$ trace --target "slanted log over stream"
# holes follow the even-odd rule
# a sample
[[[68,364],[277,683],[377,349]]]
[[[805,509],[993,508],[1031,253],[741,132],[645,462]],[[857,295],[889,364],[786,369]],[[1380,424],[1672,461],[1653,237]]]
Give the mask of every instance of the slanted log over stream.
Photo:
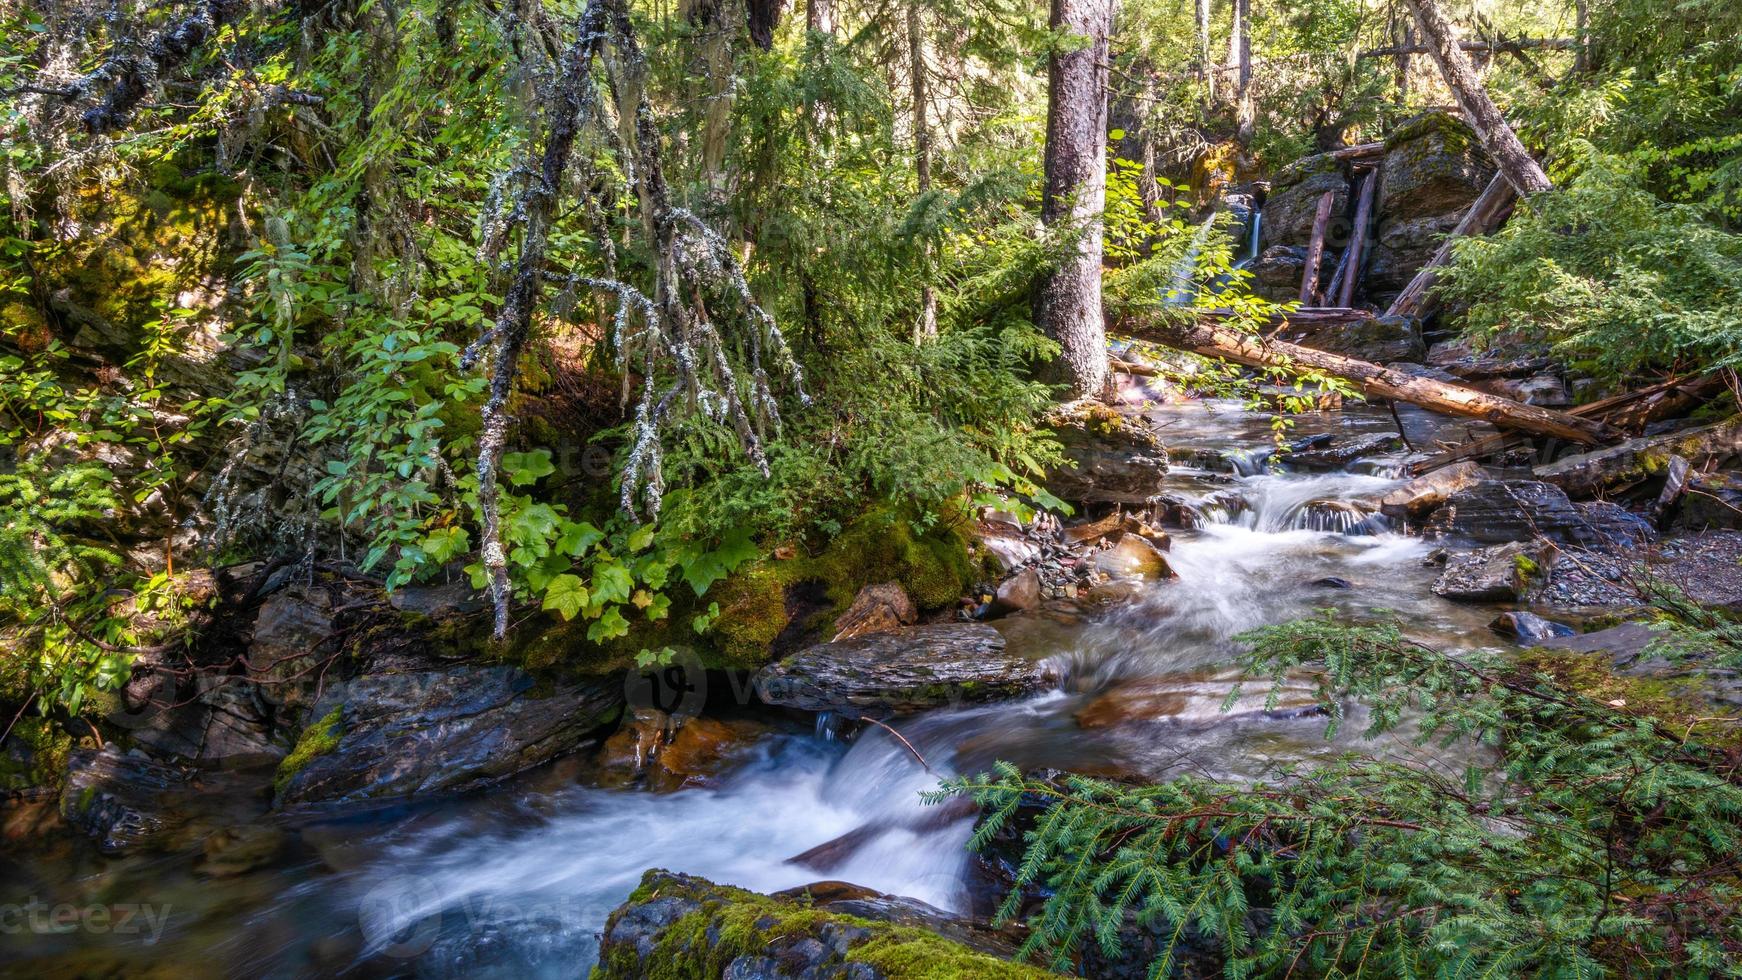
[[[1463,386],[1352,358],[1281,341],[1253,338],[1222,326],[1214,316],[1193,324],[1175,324],[1160,320],[1128,320],[1118,325],[1118,331],[1136,338],[1253,367],[1299,366],[1329,373],[1359,386],[1365,394],[1402,401],[1458,416],[1481,419],[1508,428],[1590,444],[1611,441],[1617,436],[1609,426],[1597,421],[1523,403]]]

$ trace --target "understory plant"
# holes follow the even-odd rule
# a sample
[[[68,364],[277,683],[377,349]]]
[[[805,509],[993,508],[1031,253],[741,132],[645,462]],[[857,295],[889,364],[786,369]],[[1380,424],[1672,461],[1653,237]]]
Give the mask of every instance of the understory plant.
[[[1331,732],[1347,720],[1338,705],[1351,698],[1367,704],[1369,736],[1413,731],[1416,742],[1460,747],[1473,760],[1461,773],[1438,766],[1355,756],[1252,786],[1189,777],[1152,787],[1078,777],[1036,779],[1008,766],[948,784],[940,795],[969,794],[984,810],[973,846],[989,848],[1000,835],[1021,830],[1025,849],[1001,917],[1012,919],[1033,899],[1026,951],[1068,971],[1090,945],[1113,959],[1140,933],[1154,939],[1151,977],[1213,967],[1228,976],[1281,975],[1470,976],[1735,975],[1742,970],[1742,793],[1737,721],[1673,697],[1587,695],[1559,680],[1558,660],[1510,662],[1486,652],[1445,654],[1407,639],[1397,622],[1346,626],[1327,615],[1248,633],[1244,669],[1275,684],[1302,666],[1320,671]],[[1698,655],[1708,664],[1735,661],[1742,648],[1707,644]]]

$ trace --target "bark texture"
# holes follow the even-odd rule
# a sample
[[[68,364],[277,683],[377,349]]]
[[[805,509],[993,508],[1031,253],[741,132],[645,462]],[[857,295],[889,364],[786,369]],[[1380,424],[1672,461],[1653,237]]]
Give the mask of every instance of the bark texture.
[[[1520,194],[1527,195],[1549,190],[1552,186],[1543,170],[1525,148],[1488,95],[1463,48],[1456,29],[1444,16],[1434,0],[1405,0],[1423,33],[1423,41],[1430,50],[1448,86],[1501,172]]]
[[[1110,377],[1101,297],[1102,223],[1106,180],[1104,142],[1107,130],[1108,39],[1114,0],[1052,0],[1050,27],[1088,41],[1071,51],[1056,51],[1049,57],[1049,97],[1042,218],[1051,237],[1071,240],[1072,247],[1041,285],[1038,301],[1038,319],[1048,334],[1060,343],[1069,382],[1076,396],[1100,397],[1106,392]]]
[[[911,91],[917,189],[920,196],[925,196],[931,189],[932,138],[927,117],[928,90],[922,14],[919,0],[909,0],[906,13],[910,60]],[[928,280],[922,287],[920,316],[915,328],[915,343],[921,342],[937,334],[937,300],[935,291]]]

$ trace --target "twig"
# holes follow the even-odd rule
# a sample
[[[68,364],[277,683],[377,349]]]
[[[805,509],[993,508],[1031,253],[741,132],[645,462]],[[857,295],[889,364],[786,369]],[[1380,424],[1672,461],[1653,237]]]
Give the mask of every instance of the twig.
[[[900,741],[916,759],[927,773],[932,773],[933,771],[929,764],[909,740],[894,728],[882,721],[867,717],[862,719],[887,731]]]

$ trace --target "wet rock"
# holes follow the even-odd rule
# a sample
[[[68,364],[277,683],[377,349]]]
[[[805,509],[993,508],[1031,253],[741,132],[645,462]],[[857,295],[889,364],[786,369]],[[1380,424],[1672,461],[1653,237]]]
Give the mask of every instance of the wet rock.
[[[936,934],[931,927],[908,928],[864,914],[883,912],[914,924],[922,921],[919,903],[870,897],[877,893],[849,893],[850,885],[830,888],[837,901],[854,903],[857,915],[836,914],[801,896],[767,896],[713,883],[701,878],[655,869],[645,873],[640,886],[605,922],[595,980],[633,980],[654,975],[707,976],[717,969],[727,978],[882,980],[931,974],[995,979],[1049,977],[1036,967],[1008,962]]]
[[[1267,679],[1251,678],[1234,668],[1208,671],[1187,672],[1125,682],[1096,697],[1075,714],[1080,727],[1091,729],[1146,722],[1198,726],[1256,718],[1287,719],[1324,714],[1328,707],[1320,691],[1321,676],[1309,671],[1290,672],[1273,705],[1270,701],[1273,686]],[[1227,700],[1237,687],[1239,692],[1230,706]]]
[[[1472,461],[1465,461],[1430,472],[1390,491],[1379,499],[1380,512],[1390,517],[1420,520],[1444,503],[1451,494],[1472,486],[1485,479],[1485,473],[1480,465]]]
[[[1609,529],[1593,525],[1559,488],[1535,480],[1484,481],[1453,491],[1430,517],[1425,528],[1430,535],[1483,545],[1507,543],[1541,537],[1559,544],[1591,548],[1626,547],[1632,542],[1613,538]]]
[[[1742,529],[1742,477],[1734,473],[1689,473],[1681,499],[1680,508],[1673,525],[1682,532],[1696,532],[1719,529]]]
[[[835,640],[898,628],[918,622],[918,610],[898,582],[892,581],[862,587],[849,608],[836,622]]]
[[[1047,476],[1047,488],[1060,498],[1077,503],[1113,503],[1140,504],[1159,491],[1168,467],[1168,452],[1153,424],[1141,415],[1125,414],[1096,402],[1080,402],[1062,408],[1048,419],[1073,467],[1055,467]]]
[[[274,734],[272,702],[259,685],[235,677],[202,675],[194,682],[204,689],[190,701],[177,704],[174,686],[153,693],[154,700],[137,709],[112,712],[107,720],[117,727],[127,729],[134,743],[145,748],[157,758],[233,762],[271,762],[283,757],[288,747]]]
[[[646,788],[657,793],[674,792],[682,789],[716,786],[721,775],[751,755],[759,739],[770,731],[767,725],[748,719],[672,716],[654,709],[636,708],[627,713],[622,726],[603,744],[600,763],[607,776],[600,782],[613,787],[627,786],[636,779],[644,780]]]
[[[617,679],[589,679],[542,686],[520,669],[503,665],[365,675],[340,686],[315,707],[317,720],[303,737],[325,739],[317,751],[293,753],[280,768],[279,804],[353,800],[464,790],[497,781],[573,750],[589,735],[617,719],[624,702],[623,683]]]
[[[77,831],[95,840],[102,851],[113,854],[157,842],[186,823],[190,816],[181,805],[191,791],[193,776],[191,770],[154,761],[138,753],[123,754],[112,744],[100,750],[76,749],[69,754],[67,775],[60,798],[60,814]]]
[[[1575,632],[1572,627],[1546,619],[1535,614],[1523,611],[1510,611],[1502,614],[1489,624],[1491,629],[1502,635],[1515,638],[1520,643],[1529,644],[1556,637],[1570,636]]]
[[[1341,470],[1358,460],[1367,457],[1396,451],[1403,448],[1400,437],[1392,434],[1374,434],[1345,440],[1337,440],[1330,446],[1290,452],[1279,457],[1284,464],[1301,469],[1316,470]]]
[[[1301,529],[1351,535],[1368,535],[1382,533],[1388,529],[1388,522],[1384,517],[1376,514],[1370,501],[1329,499],[1307,501],[1301,508],[1294,521],[1294,527]]]
[[[991,604],[990,615],[997,616],[1034,609],[1039,606],[1042,598],[1040,575],[1034,568],[1028,568],[1000,583]]]
[[[1353,588],[1352,583],[1342,577],[1328,576],[1314,580],[1309,584],[1315,587],[1344,590]]]
[[[1558,551],[1546,541],[1520,542],[1480,549],[1474,552],[1450,554],[1440,577],[1433,586],[1433,592],[1445,598],[1460,601],[1508,601],[1524,599],[1545,584],[1551,573]]]
[[[1616,490],[1637,484],[1666,471],[1673,456],[1682,456],[1696,469],[1733,458],[1742,452],[1742,415],[1722,422],[1663,435],[1637,437],[1618,444],[1566,457],[1535,468],[1536,478],[1556,485],[1573,497],[1591,497],[1604,490]]]
[[[1298,298],[1298,293],[1303,274],[1307,249],[1304,245],[1273,244],[1266,247],[1248,269],[1253,275],[1252,285],[1255,292],[1268,299],[1283,301]]]
[[[981,624],[940,624],[912,627],[815,646],[762,669],[755,677],[755,690],[765,703],[814,711],[835,710],[850,715],[911,712],[949,704],[993,701],[1022,697],[1057,682],[1051,669],[1007,652],[1003,637],[994,628]]]
[[[1147,539],[1135,534],[1125,534],[1113,547],[1098,551],[1095,555],[1095,566],[1108,574],[1156,579],[1164,579],[1176,577],[1164,554],[1157,546]]]

